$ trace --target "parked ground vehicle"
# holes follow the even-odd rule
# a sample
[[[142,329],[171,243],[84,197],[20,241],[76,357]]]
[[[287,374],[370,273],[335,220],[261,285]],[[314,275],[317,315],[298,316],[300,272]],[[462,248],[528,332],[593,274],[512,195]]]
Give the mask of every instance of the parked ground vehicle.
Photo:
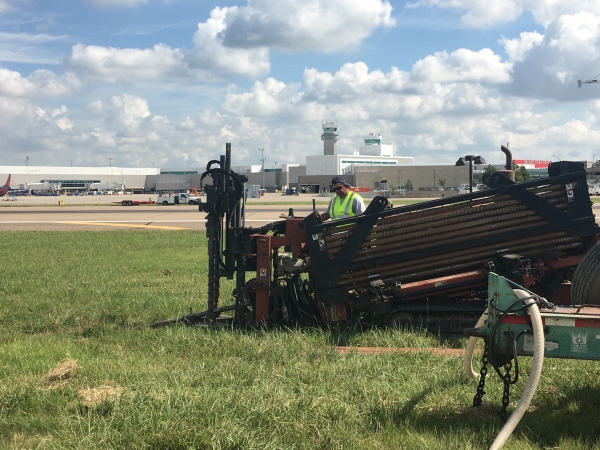
[[[157,199],[157,203],[162,205],[177,204],[185,204],[196,205],[201,203],[201,198],[192,196],[190,194],[182,193],[175,193],[171,194],[159,195]]]
[[[144,205],[153,204],[157,203],[150,198],[146,201],[132,200],[125,200],[113,202],[111,203],[120,204],[123,206],[131,206]]]
[[[227,143],[227,154],[219,161],[211,161],[201,179],[211,176],[213,185],[206,186],[207,198],[200,209],[207,213],[208,263],[208,310],[160,323],[183,321],[210,324],[231,320],[243,327],[259,324],[280,324],[288,326],[311,326],[350,322],[388,326],[418,326],[437,332],[458,332],[474,325],[486,306],[488,274],[491,270],[549,299],[570,299],[570,281],[580,261],[597,240],[599,232],[592,209],[582,164],[564,161],[551,164],[548,178],[516,183],[500,173],[492,179],[494,188],[391,209],[384,196],[374,197],[363,215],[323,224],[317,211],[304,218],[292,217],[257,228],[244,228],[244,176],[231,171],[231,147]],[[237,280],[233,305],[220,307],[219,281],[221,277]],[[582,290],[574,290],[583,293],[575,301],[590,304]],[[235,311],[234,317],[220,315],[226,311]],[[248,282],[247,273],[255,274]]]

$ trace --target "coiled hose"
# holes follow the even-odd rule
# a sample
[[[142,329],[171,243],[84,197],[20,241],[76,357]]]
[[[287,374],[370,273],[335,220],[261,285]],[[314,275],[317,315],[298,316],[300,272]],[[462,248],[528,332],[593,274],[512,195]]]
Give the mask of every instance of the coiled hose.
[[[530,294],[523,290],[518,289],[514,291],[517,297],[524,300],[525,305],[529,307],[529,312],[533,327],[534,345],[532,366],[530,375],[524,388],[523,393],[516,407],[490,447],[490,450],[497,450],[501,448],[509,438],[523,416],[531,401],[537,387],[543,366],[544,352],[544,335],[542,319],[538,308]]]
[[[473,369],[472,362],[472,358],[477,341],[480,338],[473,336],[469,337],[467,345],[465,351],[465,356],[463,362],[463,366],[465,373],[469,378],[473,380],[477,380],[478,375]],[[486,309],[476,323],[475,328],[479,328],[482,327],[487,319],[488,309]]]

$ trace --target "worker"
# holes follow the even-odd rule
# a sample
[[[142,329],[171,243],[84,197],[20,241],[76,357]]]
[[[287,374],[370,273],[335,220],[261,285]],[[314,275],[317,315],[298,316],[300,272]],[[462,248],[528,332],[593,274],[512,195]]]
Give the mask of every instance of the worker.
[[[337,176],[332,179],[332,187],[335,193],[335,194],[330,201],[327,211],[320,215],[323,222],[330,219],[337,220],[358,215],[363,214],[365,210],[365,204],[361,196],[355,192],[349,189],[349,184],[341,177]]]

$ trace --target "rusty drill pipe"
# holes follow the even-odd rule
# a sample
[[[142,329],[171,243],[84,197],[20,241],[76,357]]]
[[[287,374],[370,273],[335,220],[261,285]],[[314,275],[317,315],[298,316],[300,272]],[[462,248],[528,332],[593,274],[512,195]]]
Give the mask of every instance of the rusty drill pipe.
[[[530,255],[537,252],[545,253],[564,243],[573,243],[580,244],[578,238],[571,237],[560,231],[546,233],[536,236],[536,242],[532,243],[530,237],[526,237],[507,242],[497,243],[475,248],[469,248],[442,254],[433,255],[420,259],[420,263],[415,265],[413,261],[408,261],[383,267],[375,266],[371,268],[348,272],[341,276],[339,285],[347,285],[347,279],[359,277],[366,281],[367,274],[378,273],[382,277],[389,278],[394,274],[400,275],[407,272],[413,272],[430,267],[469,263],[469,259],[478,254],[481,256],[477,260],[483,259],[487,261],[496,257],[498,249],[508,249],[507,253],[522,253],[526,251]]]

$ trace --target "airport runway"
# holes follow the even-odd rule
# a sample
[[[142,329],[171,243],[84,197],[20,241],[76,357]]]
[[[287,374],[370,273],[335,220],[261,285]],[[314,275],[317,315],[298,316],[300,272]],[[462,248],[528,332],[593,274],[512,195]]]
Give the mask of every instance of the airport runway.
[[[66,197],[20,197],[15,201],[6,201],[4,197],[0,198],[0,231],[19,230],[59,230],[64,231],[87,230],[151,229],[174,230],[190,229],[195,230],[205,230],[205,213],[198,211],[198,206],[189,205],[145,205],[126,207],[111,203],[123,199],[148,200],[148,195],[134,195],[130,196]],[[287,215],[289,208],[293,208],[296,217],[303,217],[311,213],[313,209],[312,203],[314,198],[316,205],[316,210],[324,212],[329,198],[314,196],[309,194],[297,196],[283,196],[279,194],[268,194],[260,199],[249,199],[247,204],[246,225],[250,227],[258,227],[281,219],[280,215]],[[600,212],[600,204],[593,206],[594,213]],[[58,205],[61,200],[65,205]],[[273,203],[266,206],[264,202]]]
[[[150,229],[177,230],[185,229],[204,230],[206,213],[198,211],[198,206],[190,205],[143,205],[126,207],[111,203],[123,199],[148,200],[148,195],[115,197],[111,196],[85,197],[20,197],[15,201],[0,201],[0,231],[17,230],[60,230],[64,231],[85,230]],[[246,225],[250,227],[256,227],[280,220],[280,214],[287,214],[291,206],[296,217],[306,216],[312,212],[312,197],[286,196],[275,194],[268,194],[260,200],[251,198],[247,204]],[[325,211],[328,198],[319,198],[317,210]],[[274,202],[274,205],[263,205],[264,201]],[[302,205],[294,204],[299,202],[307,203]],[[64,204],[58,205],[61,200]]]

